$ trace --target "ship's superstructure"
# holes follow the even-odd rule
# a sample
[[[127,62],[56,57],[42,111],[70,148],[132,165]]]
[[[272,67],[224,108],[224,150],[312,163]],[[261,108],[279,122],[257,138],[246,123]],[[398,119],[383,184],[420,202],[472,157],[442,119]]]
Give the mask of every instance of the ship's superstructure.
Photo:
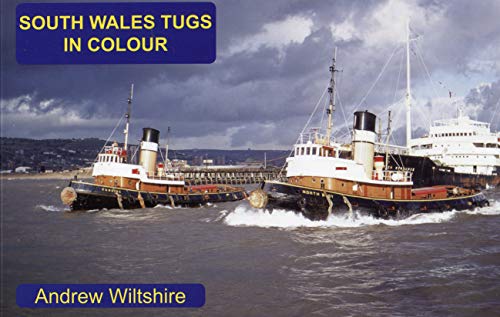
[[[384,167],[383,156],[374,156],[374,145],[376,136],[375,129],[376,116],[368,111],[359,111],[354,114],[353,138],[352,142],[353,154],[352,159],[341,158],[339,154],[341,149],[339,144],[331,142],[329,146],[323,143],[324,138],[317,132],[302,135],[294,146],[294,155],[287,159],[287,178],[289,183],[297,185],[327,190],[333,190],[347,194],[353,194],[365,197],[377,198],[402,199],[411,197],[412,177],[411,171],[405,170],[389,170]]]
[[[94,166],[92,175],[96,184],[138,190],[142,189],[172,193],[180,192],[184,190],[185,183],[181,174],[177,173],[170,173],[165,170],[163,163],[157,163],[157,154],[159,146],[159,131],[152,128],[144,128],[140,147],[139,158],[139,164],[131,164],[126,162],[126,151],[115,142],[111,146],[105,147],[102,153],[98,154],[97,161]]]
[[[354,118],[351,148],[352,152],[351,158],[341,158],[342,145],[331,141],[333,111],[335,107],[335,83],[336,63],[336,49],[329,70],[331,74],[330,86],[328,90],[330,96],[329,105],[327,110],[328,122],[325,137],[315,128],[309,133],[301,134],[297,142],[294,146],[293,155],[287,159],[287,178],[289,183],[327,190],[333,190],[348,194],[353,194],[365,197],[397,199],[411,198],[412,175],[411,171],[403,169],[397,170],[385,170],[384,157],[374,155],[374,148],[376,140],[376,115],[367,111],[358,111],[354,113]]]
[[[490,131],[490,124],[473,120],[459,112],[458,118],[435,121],[430,128],[428,135],[410,141],[410,152],[412,155],[427,156],[440,165],[453,167],[455,172],[460,173],[487,175],[497,175],[500,170],[500,133],[494,133]]]

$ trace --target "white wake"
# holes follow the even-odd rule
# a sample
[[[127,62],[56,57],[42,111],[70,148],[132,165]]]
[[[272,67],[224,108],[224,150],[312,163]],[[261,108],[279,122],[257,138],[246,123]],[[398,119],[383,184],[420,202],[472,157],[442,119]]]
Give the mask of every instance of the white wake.
[[[37,205],[36,208],[41,209],[45,211],[52,212],[60,212],[64,211],[69,210],[64,207],[59,207],[52,205],[47,205],[39,204],[41,205]]]
[[[224,216],[224,223],[231,226],[251,226],[268,228],[270,227],[287,228],[310,227],[330,227],[351,228],[376,225],[398,226],[405,225],[414,225],[432,223],[439,223],[449,221],[459,214],[484,215],[500,215],[500,202],[495,201],[489,207],[477,208],[474,210],[456,211],[452,211],[436,213],[416,214],[404,219],[398,220],[394,220],[378,219],[368,215],[355,211],[351,217],[348,213],[338,214],[333,214],[325,220],[319,221],[313,221],[296,212],[287,210],[276,209],[272,211],[254,209],[245,204],[237,206],[234,211]]]

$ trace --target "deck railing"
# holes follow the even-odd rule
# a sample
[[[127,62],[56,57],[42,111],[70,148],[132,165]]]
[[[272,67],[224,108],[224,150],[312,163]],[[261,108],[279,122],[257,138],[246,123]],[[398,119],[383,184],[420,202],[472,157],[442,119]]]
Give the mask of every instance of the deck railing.
[[[409,171],[399,170],[383,170],[379,172],[379,171],[374,170],[372,174],[372,179],[377,180],[385,181],[400,182],[411,182],[412,180],[412,175],[413,173]]]

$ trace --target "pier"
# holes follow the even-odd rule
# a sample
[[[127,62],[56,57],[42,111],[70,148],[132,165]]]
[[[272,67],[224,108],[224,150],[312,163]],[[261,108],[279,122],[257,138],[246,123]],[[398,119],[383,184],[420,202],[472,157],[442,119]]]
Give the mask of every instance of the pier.
[[[263,180],[278,179],[280,172],[280,168],[219,168],[215,169],[211,168],[186,168],[181,170],[186,184],[192,185],[213,184],[255,184],[265,181]]]

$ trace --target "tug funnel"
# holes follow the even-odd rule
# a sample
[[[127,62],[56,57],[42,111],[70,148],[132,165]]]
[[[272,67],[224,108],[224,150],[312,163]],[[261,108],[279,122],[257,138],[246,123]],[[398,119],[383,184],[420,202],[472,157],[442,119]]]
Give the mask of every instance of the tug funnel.
[[[157,157],[159,138],[159,131],[155,129],[151,128],[143,128],[143,136],[141,140],[141,147],[139,160],[139,164],[144,167],[150,177],[155,174]]]
[[[374,163],[374,146],[376,135],[375,131],[376,125],[376,115],[367,111],[358,111],[354,113],[354,121],[353,128],[354,132],[353,137],[353,143],[354,161],[364,166],[365,172],[368,178],[372,179],[372,174]]]

